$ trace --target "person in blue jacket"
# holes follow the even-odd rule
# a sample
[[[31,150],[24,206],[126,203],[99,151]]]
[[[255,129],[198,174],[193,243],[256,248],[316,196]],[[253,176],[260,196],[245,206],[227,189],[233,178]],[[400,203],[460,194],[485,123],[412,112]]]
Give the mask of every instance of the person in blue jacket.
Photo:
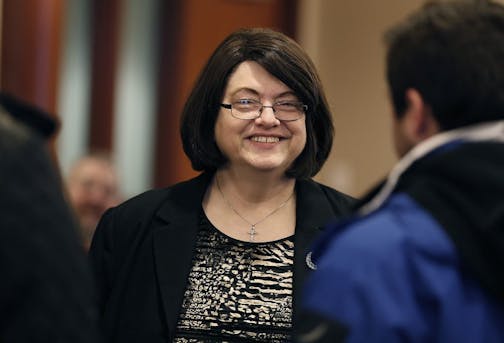
[[[301,324],[295,338],[300,342],[504,342],[504,6],[492,1],[445,1],[428,3],[390,30],[385,37],[387,48],[386,62],[388,83],[395,115],[393,127],[396,149],[401,159],[382,183],[366,197],[350,217],[332,224],[317,242],[307,263],[315,270],[307,281],[303,294]]]

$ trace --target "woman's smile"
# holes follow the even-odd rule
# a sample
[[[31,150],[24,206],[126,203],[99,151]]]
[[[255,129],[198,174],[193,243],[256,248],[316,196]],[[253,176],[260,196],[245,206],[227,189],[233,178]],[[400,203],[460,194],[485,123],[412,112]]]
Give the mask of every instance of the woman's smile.
[[[280,139],[279,137],[269,136],[254,136],[250,138],[250,139],[255,142],[266,143],[276,143],[280,141]]]

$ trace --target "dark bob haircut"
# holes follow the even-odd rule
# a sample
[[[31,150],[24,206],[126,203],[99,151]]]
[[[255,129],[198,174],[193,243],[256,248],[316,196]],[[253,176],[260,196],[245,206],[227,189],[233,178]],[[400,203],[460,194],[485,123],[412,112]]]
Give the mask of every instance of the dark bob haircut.
[[[193,169],[200,171],[214,171],[227,163],[227,159],[217,147],[214,137],[214,129],[224,91],[230,76],[243,61],[255,61],[272,75],[288,86],[308,108],[306,115],[307,142],[304,149],[287,172],[287,176],[297,178],[307,178],[315,175],[326,161],[332,146],[334,131],[331,115],[318,74],[310,58],[296,42],[282,33],[270,29],[255,28],[238,30],[227,37],[216,49],[201,72],[185,104],[182,114],[180,131],[184,150],[191,161]]]
[[[416,88],[430,107],[442,130],[447,130],[487,121],[504,119],[504,6],[491,1],[478,0],[430,1],[403,22],[395,26],[386,33],[385,40],[388,48],[387,59],[387,76],[394,108],[397,116],[401,118],[406,108],[405,93],[408,88]]]

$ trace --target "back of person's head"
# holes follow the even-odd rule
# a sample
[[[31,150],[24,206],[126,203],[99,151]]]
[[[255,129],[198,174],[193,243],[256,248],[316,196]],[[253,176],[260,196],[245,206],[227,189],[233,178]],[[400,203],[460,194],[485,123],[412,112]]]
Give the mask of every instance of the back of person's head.
[[[414,88],[421,94],[425,103],[430,106],[434,116],[443,131],[481,122],[504,119],[504,6],[491,1],[478,0],[460,0],[458,1],[430,1],[404,21],[388,31],[385,37],[388,48],[387,59],[387,75],[393,104],[396,115],[400,117],[406,109],[405,93],[408,88]]]
[[[217,47],[200,74],[182,112],[181,133],[184,150],[190,159],[195,170],[214,171],[227,162],[226,158],[219,150],[214,139],[214,128],[228,79],[240,63],[247,61],[254,61],[290,88],[308,108],[306,115],[307,142],[303,151],[286,175],[299,178],[314,176],[319,171],[329,154],[332,145],[333,135],[332,118],[317,71],[309,57],[295,41],[283,34],[269,29],[254,28],[239,30],[231,34]]]
[[[40,136],[44,139],[47,139],[54,135],[60,125],[56,118],[40,108],[31,103],[27,102],[21,98],[2,91],[0,94],[0,107],[14,120],[15,120],[28,129],[32,130],[35,134]]]

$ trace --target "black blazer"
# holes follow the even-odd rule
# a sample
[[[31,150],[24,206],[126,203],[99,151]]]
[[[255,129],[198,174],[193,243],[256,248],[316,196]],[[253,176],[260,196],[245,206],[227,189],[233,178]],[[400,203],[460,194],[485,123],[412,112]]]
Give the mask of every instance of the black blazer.
[[[148,191],[105,213],[96,231],[90,250],[90,258],[95,271],[100,298],[99,302],[105,334],[113,342],[172,342],[191,266],[204,194],[212,178],[211,174],[204,173],[197,177],[165,189]],[[293,283],[294,319],[297,312],[299,295],[308,269],[305,259],[311,244],[326,223],[333,218],[339,217],[348,211],[354,200],[350,197],[311,180],[305,180],[296,182],[296,221]]]

